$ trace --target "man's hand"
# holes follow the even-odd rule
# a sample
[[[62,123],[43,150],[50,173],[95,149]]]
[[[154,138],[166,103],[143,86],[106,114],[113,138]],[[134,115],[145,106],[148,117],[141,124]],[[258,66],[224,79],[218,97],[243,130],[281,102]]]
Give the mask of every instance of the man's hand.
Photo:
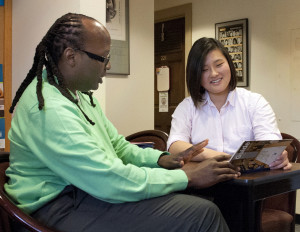
[[[198,154],[202,152],[204,147],[208,144],[208,140],[207,139],[197,144],[192,146],[184,151],[181,152],[176,154],[164,155],[160,157],[158,161],[158,165],[164,168],[169,169],[174,169],[183,167],[186,163],[187,163],[194,157]]]
[[[235,178],[241,175],[237,168],[230,163],[228,161],[231,156],[229,155],[220,155],[213,158],[206,160],[202,162],[189,162],[184,165],[181,169],[185,172],[187,176],[189,181],[188,183],[188,187],[202,188],[206,188],[211,186],[217,183]]]
[[[288,156],[288,152],[285,150],[284,150],[279,158],[277,159],[269,165],[271,169],[278,169],[283,168],[285,170],[291,169],[292,166],[290,162],[289,161]]]

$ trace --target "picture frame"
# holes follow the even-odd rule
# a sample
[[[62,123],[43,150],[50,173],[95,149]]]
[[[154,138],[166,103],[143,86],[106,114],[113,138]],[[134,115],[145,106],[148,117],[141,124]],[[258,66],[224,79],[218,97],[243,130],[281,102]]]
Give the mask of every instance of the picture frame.
[[[111,39],[110,62],[111,66],[110,70],[106,70],[108,74],[130,75],[130,70],[129,35],[129,0],[106,0],[106,27],[110,33]]]
[[[248,50],[248,18],[224,22],[218,23],[215,24],[215,38],[221,42],[228,51],[231,57],[233,62],[236,69],[237,77],[237,86],[242,87],[248,87],[249,83]]]

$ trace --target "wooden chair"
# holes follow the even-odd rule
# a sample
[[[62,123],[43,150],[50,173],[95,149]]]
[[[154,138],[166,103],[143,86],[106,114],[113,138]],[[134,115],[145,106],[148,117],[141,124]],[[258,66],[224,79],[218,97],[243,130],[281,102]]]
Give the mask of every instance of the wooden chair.
[[[126,140],[130,142],[152,142],[154,143],[154,147],[153,148],[163,151],[166,151],[167,147],[168,134],[162,131],[158,130],[145,130],[143,131],[137,132],[126,137]]]
[[[4,185],[7,181],[7,178],[5,174],[5,171],[9,165],[9,152],[0,152],[0,231],[5,232],[21,231],[21,228],[25,228],[30,231],[35,232],[55,232],[55,230],[48,228],[30,216],[19,209],[10,199],[7,195],[4,190]]]
[[[296,195],[296,191],[291,192],[265,199],[262,204],[261,211],[261,232],[295,232],[295,217]],[[287,150],[289,155],[289,159],[291,163],[300,163],[300,142],[294,137],[286,133],[282,133],[283,139],[293,139],[292,143],[288,146],[286,150]]]

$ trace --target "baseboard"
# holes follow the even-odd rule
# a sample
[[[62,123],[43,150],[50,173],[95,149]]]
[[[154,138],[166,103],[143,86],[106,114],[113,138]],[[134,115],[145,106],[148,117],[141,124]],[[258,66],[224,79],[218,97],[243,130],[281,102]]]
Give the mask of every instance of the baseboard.
[[[296,214],[295,217],[295,222],[296,224],[300,224],[300,214]]]

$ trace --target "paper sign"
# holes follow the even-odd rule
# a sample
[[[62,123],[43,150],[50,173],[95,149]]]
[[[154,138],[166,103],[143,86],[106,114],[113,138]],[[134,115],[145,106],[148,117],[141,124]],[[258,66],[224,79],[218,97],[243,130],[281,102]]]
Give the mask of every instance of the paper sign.
[[[169,78],[169,67],[165,66],[163,66],[159,68],[156,68],[157,82],[157,91],[161,92],[162,91],[168,91],[170,86],[169,85],[170,83]]]
[[[166,91],[164,92],[159,92],[159,112],[168,112],[168,92]]]

